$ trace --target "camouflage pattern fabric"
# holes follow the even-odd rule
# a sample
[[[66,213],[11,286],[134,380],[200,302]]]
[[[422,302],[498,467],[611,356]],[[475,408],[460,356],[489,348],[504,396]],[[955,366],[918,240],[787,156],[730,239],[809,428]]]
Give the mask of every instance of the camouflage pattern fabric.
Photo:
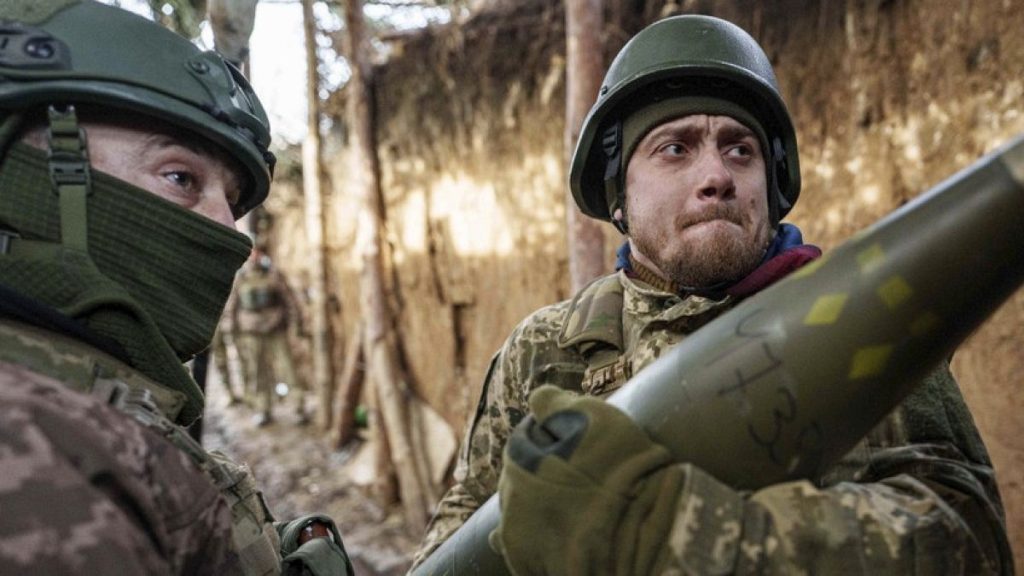
[[[303,331],[302,313],[294,293],[281,273],[276,269],[262,270],[249,263],[239,273],[234,293],[225,312],[225,319],[234,329],[234,340],[241,363],[245,381],[244,387],[251,402],[269,419],[274,398],[274,385],[278,380],[287,382],[296,395],[297,411],[301,416],[304,412],[304,393],[308,388],[305,382],[299,380],[294,364],[288,332],[290,326]]]
[[[288,337],[285,332],[275,332],[268,334],[241,334],[235,339],[244,368],[242,372],[252,379],[247,382],[247,389],[252,388],[255,398],[251,398],[253,405],[264,414],[271,415],[275,395],[274,386],[278,380],[288,383],[295,395],[296,411],[302,415],[305,401],[305,386],[297,378]]]
[[[229,300],[231,323],[237,332],[253,334],[268,334],[286,329],[291,322],[301,323],[302,317],[296,298],[281,273],[277,270],[261,271],[247,264],[237,276],[233,299]]]
[[[228,393],[232,404],[242,400],[245,394],[244,385],[247,379],[244,372],[236,341],[237,337],[234,324],[234,319],[231,314],[223,313],[215,331],[210,350],[212,354],[215,368]],[[230,294],[225,306],[225,311],[234,309],[237,291],[233,289]]]
[[[57,389],[20,394],[14,401],[2,403],[5,411],[24,403],[35,394],[29,407],[3,419],[0,441],[11,445],[0,451],[0,470],[17,470],[27,458],[25,446],[38,449],[48,460],[69,461],[71,466],[86,465],[79,473],[49,475],[43,466],[25,468],[10,478],[0,473],[0,490],[9,484],[10,491],[0,496],[0,556],[4,551],[3,537],[16,536],[23,527],[7,511],[25,509],[25,505],[6,507],[5,501],[35,503],[23,520],[43,534],[57,534],[70,519],[72,525],[88,513],[117,508],[134,524],[135,537],[148,538],[158,558],[138,560],[144,568],[133,572],[129,561],[124,573],[235,573],[257,575],[280,574],[279,543],[270,513],[248,468],[204,449],[169,418],[184,405],[184,394],[160,386],[121,362],[73,338],[17,322],[0,320],[0,394],[14,394],[22,380],[30,383],[45,382]],[[123,531],[119,523],[116,530],[106,530],[88,536],[85,543],[95,548],[95,563],[109,562],[115,557]],[[192,556],[187,547],[178,553],[179,543],[163,541],[160,524],[163,520],[189,541],[206,542],[218,548],[200,552],[181,569],[176,555]],[[69,486],[83,485],[75,494],[87,508],[65,517],[77,504],[59,501],[65,475]],[[213,525],[200,516],[215,513],[224,518]],[[124,443],[140,433],[136,429],[145,431],[145,439]],[[23,430],[41,429],[22,440]],[[75,569],[53,569],[57,573],[79,573]],[[141,483],[132,479],[144,473]],[[4,459],[13,454],[9,467]]]
[[[210,349],[215,369],[229,396],[230,402],[233,404],[241,400],[244,395],[242,370],[234,336],[229,331],[219,326],[211,343]]]
[[[1002,506],[988,455],[947,365],[940,367],[896,410],[838,463],[811,480],[778,484],[750,494],[732,490],[693,465],[686,465],[687,477],[673,527],[665,544],[671,551],[665,574],[739,574],[754,573],[961,574],[1012,573],[1012,560],[1005,534]],[[414,564],[420,564],[496,491],[502,466],[502,451],[511,431],[526,414],[528,393],[543,384],[606,397],[671,346],[736,304],[729,297],[719,303],[695,296],[684,298],[660,291],[620,273],[597,280],[571,300],[540,309],[519,324],[491,362],[478,408],[462,445],[455,472],[455,483],[440,502]]]
[[[0,535],[0,573],[37,574],[225,574],[242,573],[231,543],[231,512],[211,482],[187,456],[163,438],[93,397],[75,392],[61,382],[18,365],[0,361]]]

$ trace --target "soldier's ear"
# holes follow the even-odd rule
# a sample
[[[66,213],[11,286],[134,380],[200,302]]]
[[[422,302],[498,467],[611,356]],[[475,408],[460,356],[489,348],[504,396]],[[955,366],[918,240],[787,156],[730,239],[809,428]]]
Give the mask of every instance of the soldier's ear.
[[[612,222],[615,227],[624,235],[628,235],[628,227],[626,222],[624,213],[622,207],[616,208],[612,215]]]

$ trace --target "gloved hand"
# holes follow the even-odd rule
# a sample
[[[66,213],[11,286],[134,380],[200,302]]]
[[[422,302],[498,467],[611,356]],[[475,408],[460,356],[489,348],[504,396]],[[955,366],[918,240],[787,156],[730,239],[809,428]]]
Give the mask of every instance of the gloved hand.
[[[514,430],[506,446],[499,485],[501,522],[490,538],[492,545],[501,552],[515,575],[570,574],[652,574],[667,558],[664,544],[677,512],[676,507],[684,477],[683,466],[673,465],[667,450],[655,443],[621,411],[597,398],[572,394],[552,386],[539,387],[528,400],[532,413]]]
[[[276,526],[281,540],[282,574],[286,576],[333,576],[337,575],[354,576],[353,568],[345,550],[341,537],[331,517],[323,515],[308,515],[286,523],[277,523]]]

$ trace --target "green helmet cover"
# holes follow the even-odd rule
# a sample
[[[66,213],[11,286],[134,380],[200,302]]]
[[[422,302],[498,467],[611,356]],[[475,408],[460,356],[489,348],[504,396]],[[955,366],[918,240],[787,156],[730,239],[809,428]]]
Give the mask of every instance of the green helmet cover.
[[[203,137],[226,151],[243,169],[250,179],[233,210],[236,219],[263,201],[269,190],[275,158],[268,148],[270,142],[269,119],[243,75],[212,50],[204,52],[184,38],[136,14],[91,0],[15,0],[0,2],[0,118],[53,105],[82,104],[126,110],[160,119]]]
[[[682,15],[661,20],[647,27],[631,39],[618,54],[607,71],[597,100],[584,122],[570,168],[570,188],[577,205],[585,215],[612,222],[612,215],[624,200],[623,148],[622,121],[632,113],[661,100],[690,96],[729,101],[746,111],[763,127],[768,139],[766,162],[769,167],[769,200],[776,221],[787,214],[800,194],[800,177],[796,136],[769,59],[755,40],[738,26],[714,17],[698,15]]]

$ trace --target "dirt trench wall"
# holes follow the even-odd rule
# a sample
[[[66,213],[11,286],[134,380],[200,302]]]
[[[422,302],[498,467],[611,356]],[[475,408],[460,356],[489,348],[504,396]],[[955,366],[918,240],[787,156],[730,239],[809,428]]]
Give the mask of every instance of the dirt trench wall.
[[[395,268],[394,287],[401,304],[401,341],[419,393],[452,424],[458,435],[476,403],[490,357],[516,323],[540,304],[566,298],[568,281],[564,229],[562,138],[564,101],[563,15],[556,3],[532,1],[506,11],[478,16],[470,25],[419,37],[401,44],[387,66],[377,71],[378,145]]]
[[[568,296],[564,211],[566,167],[562,150],[564,103],[564,27],[560,2],[525,0],[502,12],[478,16],[464,26],[438,30],[400,42],[387,65],[377,70],[378,142],[393,267],[392,296],[413,387],[461,434],[472,414],[489,359],[512,327],[530,311]],[[818,2],[757,1],[610,2],[607,37],[611,54],[646,20],[675,12],[700,11],[731,19],[759,39],[774,63],[797,128],[804,182],[802,198],[788,220],[803,228],[805,238],[827,250],[1024,129],[1021,105],[1024,89],[1024,12],[1011,0],[936,4],[930,0]],[[955,355],[954,368],[996,465],[1018,556],[1024,556],[1024,447],[1018,415],[1024,408],[1024,293],[1019,293]],[[329,155],[334,193],[330,205],[332,262],[345,329],[354,322],[358,265],[349,248],[354,237],[355,207],[346,192],[344,155]],[[609,267],[618,235],[608,229]]]

